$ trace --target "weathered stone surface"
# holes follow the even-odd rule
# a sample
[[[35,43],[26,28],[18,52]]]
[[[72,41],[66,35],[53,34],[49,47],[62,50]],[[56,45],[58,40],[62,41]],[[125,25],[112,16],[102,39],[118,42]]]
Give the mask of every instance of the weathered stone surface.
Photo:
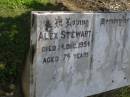
[[[103,92],[124,86],[129,85],[130,83],[130,27],[130,13],[88,13],[84,12],[80,13],[72,12],[32,12],[32,31],[31,35],[32,59],[30,67],[31,72],[30,73],[30,97],[82,97],[91,95]]]

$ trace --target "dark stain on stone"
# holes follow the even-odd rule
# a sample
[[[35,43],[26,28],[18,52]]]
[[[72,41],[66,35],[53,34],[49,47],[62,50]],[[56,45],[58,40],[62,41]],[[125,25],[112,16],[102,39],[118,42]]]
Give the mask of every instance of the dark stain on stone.
[[[36,18],[35,14],[32,14],[32,18],[31,23],[33,25],[31,25],[33,28],[34,24]]]
[[[118,53],[116,49],[115,53],[116,51],[114,58],[113,62],[114,60],[113,65],[116,69],[117,61]]]
[[[125,29],[123,37],[123,45],[122,43],[123,47],[123,48],[121,52],[121,64],[123,61],[123,55],[125,50],[126,44],[126,43],[128,40],[128,30],[127,32],[128,25],[127,27],[128,24],[126,22]]]
[[[38,97],[36,95],[36,83],[35,81],[34,92],[34,97]]]
[[[90,53],[91,51],[90,56],[90,62],[89,71],[90,69],[88,82],[87,84],[89,84],[89,82],[90,82],[92,77],[93,63],[93,53],[94,43],[95,39],[94,41],[95,36],[94,38],[95,34],[95,18],[96,16],[94,14],[93,19],[93,27],[92,25],[93,29],[92,27],[93,31],[91,31],[91,42],[89,42],[90,47],[91,45],[91,49]]]
[[[35,45],[32,45],[31,50],[31,63],[33,64],[34,57],[35,53]]]
[[[112,80],[112,83],[114,83],[114,80]]]
[[[124,81],[125,80],[128,78],[124,77]]]

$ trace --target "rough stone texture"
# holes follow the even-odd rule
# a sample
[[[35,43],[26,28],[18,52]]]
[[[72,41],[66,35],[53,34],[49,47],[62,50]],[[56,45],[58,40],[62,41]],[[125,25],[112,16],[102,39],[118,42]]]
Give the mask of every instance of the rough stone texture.
[[[106,12],[111,11],[123,11],[130,10],[129,7],[130,0],[60,0],[64,3],[66,3],[66,1],[70,3],[66,5],[70,7],[72,6],[69,6],[73,4],[73,6],[77,7],[79,10],[79,8],[83,10],[92,11],[106,11],[104,12],[108,11]],[[75,8],[74,10],[76,10]]]
[[[130,13],[88,13],[84,12],[80,13],[72,12],[32,12],[32,27],[31,40],[32,56],[30,66],[30,71],[31,69],[30,75],[31,79],[30,80],[30,97],[83,97],[103,92],[125,86],[130,84],[130,27]]]

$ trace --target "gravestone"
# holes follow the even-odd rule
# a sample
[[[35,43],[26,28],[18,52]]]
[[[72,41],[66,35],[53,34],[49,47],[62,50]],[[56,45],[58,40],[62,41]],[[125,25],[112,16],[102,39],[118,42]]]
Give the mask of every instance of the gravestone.
[[[31,34],[31,45],[32,57],[30,67],[31,72],[30,73],[30,97],[83,97],[92,95],[107,91],[129,85],[130,83],[130,13],[125,12],[117,13],[95,13],[79,12],[81,13],[75,12],[41,12],[34,11],[32,14],[32,20],[31,27],[32,25]]]

